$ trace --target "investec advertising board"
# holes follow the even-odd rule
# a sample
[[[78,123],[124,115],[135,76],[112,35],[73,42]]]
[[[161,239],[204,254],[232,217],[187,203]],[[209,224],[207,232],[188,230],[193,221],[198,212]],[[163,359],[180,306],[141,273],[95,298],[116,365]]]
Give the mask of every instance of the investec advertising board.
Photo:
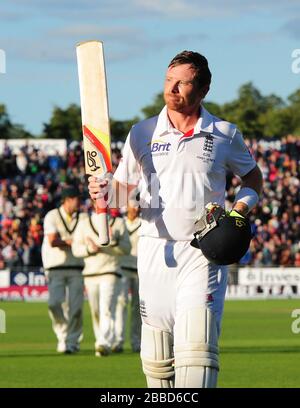
[[[228,285],[226,296],[227,299],[242,299],[272,297],[300,297],[300,268],[293,268],[276,267],[272,268],[240,268],[238,271],[238,285]],[[48,291],[46,278],[42,268],[33,268],[28,270],[16,269],[8,269],[0,270],[0,300],[17,300],[44,301],[48,299]]]
[[[274,267],[254,268],[247,267],[238,269],[238,285],[228,285],[226,295],[226,299],[238,299],[261,298],[300,298],[300,268],[294,267]]]
[[[281,285],[285,286],[287,285],[296,286],[300,285],[300,268],[273,267],[266,267],[264,268],[245,268],[239,269],[239,278],[238,280],[240,285],[253,285],[270,286]]]
[[[42,268],[34,268],[26,271],[20,270],[0,270],[0,300],[48,300],[48,290],[45,276],[43,272]]]

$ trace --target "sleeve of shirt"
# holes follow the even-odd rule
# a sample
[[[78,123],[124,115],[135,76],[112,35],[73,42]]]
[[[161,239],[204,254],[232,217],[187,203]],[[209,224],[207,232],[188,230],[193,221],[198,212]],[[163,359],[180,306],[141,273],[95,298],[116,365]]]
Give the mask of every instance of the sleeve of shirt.
[[[131,144],[131,134],[129,133],[124,146],[122,157],[118,166],[114,174],[114,178],[119,182],[123,184],[138,185],[141,177],[140,172],[140,168],[138,163],[134,155]]]
[[[242,135],[238,129],[237,129],[233,137],[233,140],[230,146],[228,161],[228,166],[233,173],[238,176],[242,177],[249,173],[256,166],[256,162],[249,151],[243,139]]]
[[[56,233],[58,232],[55,220],[55,213],[52,211],[47,214],[46,215],[44,219],[44,235],[46,235]]]

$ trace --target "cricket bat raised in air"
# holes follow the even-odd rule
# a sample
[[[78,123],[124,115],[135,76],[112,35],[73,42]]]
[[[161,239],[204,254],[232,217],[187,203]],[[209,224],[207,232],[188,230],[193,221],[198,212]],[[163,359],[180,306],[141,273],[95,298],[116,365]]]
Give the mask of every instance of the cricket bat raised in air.
[[[102,42],[98,41],[88,41],[77,44],[77,57],[79,81],[83,135],[83,143],[85,162],[85,174],[104,177],[112,172],[111,154],[110,133],[107,88],[104,55]],[[108,212],[107,204],[105,198],[96,200],[96,211],[98,215],[99,241],[101,245],[109,245],[109,233],[107,212]]]

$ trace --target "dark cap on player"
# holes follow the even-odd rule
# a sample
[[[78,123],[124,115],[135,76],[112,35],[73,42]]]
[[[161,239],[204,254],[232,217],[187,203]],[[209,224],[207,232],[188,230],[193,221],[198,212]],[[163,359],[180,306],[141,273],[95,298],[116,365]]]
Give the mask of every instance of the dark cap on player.
[[[67,186],[67,187],[63,189],[61,195],[61,199],[64,200],[67,198],[71,198],[78,197],[80,196],[80,192],[78,188],[75,186]]]

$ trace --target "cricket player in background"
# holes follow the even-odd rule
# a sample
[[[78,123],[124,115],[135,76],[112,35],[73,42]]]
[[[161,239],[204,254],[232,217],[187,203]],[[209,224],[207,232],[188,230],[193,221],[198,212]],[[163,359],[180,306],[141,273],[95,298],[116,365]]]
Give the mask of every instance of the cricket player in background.
[[[219,367],[218,345],[227,279],[227,267],[210,262],[203,254],[201,250],[190,245],[195,232],[195,223],[212,202],[224,207],[225,198],[226,172],[231,171],[242,179],[242,184],[228,217],[239,215],[242,220],[257,203],[262,186],[261,172],[249,152],[237,127],[211,114],[203,107],[202,102],[210,87],[211,75],[206,58],[197,52],[183,51],[172,59],[166,73],[164,88],[165,106],[159,115],[143,121],[133,126],[124,146],[123,157],[114,175],[114,183],[95,177],[89,177],[89,189],[92,199],[103,197],[109,190],[121,207],[123,198],[139,185],[142,223],[138,245],[138,263],[139,287],[142,322],[141,359],[148,387],[190,387],[194,388],[216,387]]]
[[[79,258],[83,258],[84,262],[83,276],[90,307],[95,338],[95,354],[97,357],[106,356],[110,353],[115,340],[114,326],[117,297],[122,274],[120,266],[120,255],[129,254],[131,249],[129,237],[126,229],[124,220],[119,217],[109,217],[110,242],[109,246],[101,247],[99,240],[99,233],[97,225],[97,214],[94,212],[86,218],[81,220],[76,231],[72,245],[72,250],[75,257]]]
[[[141,319],[139,305],[138,285],[137,262],[137,254],[138,234],[141,224],[141,220],[139,216],[139,207],[135,200],[130,200],[127,207],[127,215],[125,218],[126,227],[129,234],[131,245],[131,251],[129,255],[126,255],[121,258],[121,267],[123,274],[121,282],[120,291],[117,302],[115,326],[116,340],[113,350],[119,352],[123,350],[123,346],[125,339],[126,326],[128,311],[129,297],[129,293],[131,294],[130,311],[130,339],[131,347],[133,352],[140,352],[141,332]]]
[[[71,354],[79,351],[79,344],[82,337],[82,330],[83,286],[82,269],[83,265],[82,260],[74,257],[71,250],[72,240],[80,220],[86,216],[78,212],[80,204],[79,193],[77,187],[66,187],[62,192],[62,204],[59,208],[49,211],[46,215],[44,221],[44,238],[42,246],[42,258],[43,264],[48,281],[49,299],[49,314],[52,321],[53,329],[57,337],[58,342],[57,347],[57,352]]]

